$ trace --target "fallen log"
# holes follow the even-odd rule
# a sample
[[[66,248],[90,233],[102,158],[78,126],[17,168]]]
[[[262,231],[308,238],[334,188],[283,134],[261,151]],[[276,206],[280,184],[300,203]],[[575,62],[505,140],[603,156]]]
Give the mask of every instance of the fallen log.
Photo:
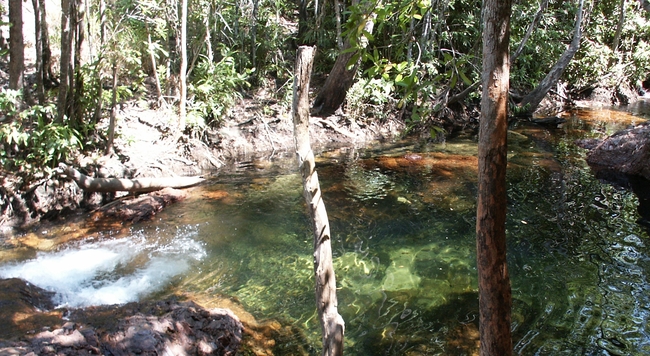
[[[59,164],[61,174],[75,181],[78,186],[83,190],[89,192],[111,192],[124,191],[134,193],[143,193],[156,191],[165,188],[173,188],[177,189],[186,188],[197,185],[206,180],[202,177],[198,176],[188,177],[172,177],[150,178],[136,178],[132,179],[114,178],[93,178],[83,174],[74,168],[64,164]]]

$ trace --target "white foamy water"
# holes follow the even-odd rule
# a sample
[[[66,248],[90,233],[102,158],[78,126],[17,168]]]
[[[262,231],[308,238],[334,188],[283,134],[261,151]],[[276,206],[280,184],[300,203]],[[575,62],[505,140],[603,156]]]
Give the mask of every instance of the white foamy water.
[[[55,252],[40,253],[32,260],[0,266],[0,278],[20,278],[47,290],[55,292],[54,303],[60,306],[77,307],[111,304],[121,304],[138,300],[143,297],[164,287],[175,277],[187,271],[193,261],[201,260],[206,254],[204,246],[186,234],[178,236],[168,243],[152,242],[140,236],[123,239],[89,243]],[[195,231],[189,235],[196,235]]]

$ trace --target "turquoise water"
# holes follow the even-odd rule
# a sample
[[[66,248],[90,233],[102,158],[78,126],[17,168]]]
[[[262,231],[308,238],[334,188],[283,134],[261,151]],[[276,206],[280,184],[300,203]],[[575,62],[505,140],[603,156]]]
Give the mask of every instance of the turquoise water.
[[[405,143],[362,149],[342,149],[322,154],[317,167],[331,224],[340,311],[346,322],[346,355],[472,355],[477,348],[478,300],[475,260],[476,137],[458,137],[443,144]],[[515,355],[650,355],[650,330],[646,327],[650,314],[650,252],[648,230],[637,224],[636,195],[598,181],[583,160],[584,152],[572,143],[576,138],[608,134],[627,124],[581,112],[560,129],[548,130],[526,125],[513,126],[509,146],[507,239],[514,302],[513,327]],[[158,293],[168,290],[198,296],[220,295],[237,300],[258,319],[273,319],[296,330],[290,339],[275,345],[275,355],[320,354],[320,332],[314,305],[311,232],[300,180],[292,157],[242,164],[220,172],[190,199],[164,210],[153,221],[134,226],[128,239],[146,239],[143,255],[100,274],[129,274],[129,270],[144,270],[169,245],[174,260],[184,260],[182,271],[169,272]],[[404,159],[406,153],[417,153],[420,158]],[[78,249],[79,243],[61,250]],[[180,237],[184,244],[171,243]]]

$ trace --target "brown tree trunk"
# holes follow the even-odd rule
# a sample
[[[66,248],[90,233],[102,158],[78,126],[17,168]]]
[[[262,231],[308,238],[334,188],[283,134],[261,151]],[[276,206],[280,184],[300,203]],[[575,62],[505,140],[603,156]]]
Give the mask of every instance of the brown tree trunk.
[[[349,39],[339,55],[332,69],[323,86],[314,101],[313,106],[313,114],[320,116],[328,116],[334,113],[343,103],[346,97],[347,92],[352,85],[359,65],[359,59],[350,66],[350,62],[357,53],[357,51],[345,52],[351,47]],[[365,18],[364,31],[368,33],[372,33],[374,25],[375,14],[370,14]],[[360,32],[358,41],[360,45],[365,47],[367,40]]]
[[[117,94],[118,78],[118,66],[117,59],[113,59],[112,76],[112,88],[111,109],[109,126],[107,147],[104,154],[109,155],[113,152],[116,121]]]
[[[44,78],[43,64],[42,62],[43,58],[42,53],[43,52],[42,45],[41,32],[41,28],[40,5],[38,0],[32,0],[32,4],[34,12],[35,45],[36,59],[35,65],[36,69],[35,71],[36,85],[36,95],[41,106],[45,103]]]
[[[579,48],[582,35],[581,27],[583,16],[583,8],[584,0],[580,0],[580,4],[577,15],[575,25],[573,39],[569,46],[562,55],[558,61],[549,72],[544,79],[540,82],[536,88],[523,98],[520,107],[525,108],[527,113],[531,114],[535,112],[537,108],[548,92],[557,82]]]
[[[72,35],[70,18],[72,5],[73,0],[61,0],[61,44],[60,67],[60,79],[57,108],[58,119],[60,122],[64,122],[64,118],[68,114],[69,104],[69,91],[71,84],[70,78],[72,51]]]
[[[292,114],[293,118],[297,157],[304,188],[303,192],[312,220],[312,225],[314,236],[314,267],[316,283],[315,287],[317,308],[322,331],[323,351],[321,355],[338,356],[343,354],[344,322],[337,309],[336,280],[332,260],[331,238],[328,218],[315,168],[315,161],[313,152],[311,148],[309,134],[309,84],[313,63],[315,47],[300,46],[298,50],[295,68]]]
[[[22,0],[9,0],[9,6],[10,38],[9,48],[10,50],[9,73],[9,88],[11,89],[18,90],[23,88],[24,58],[23,22],[22,13]]]
[[[81,71],[81,55],[82,47],[85,37],[84,25],[85,11],[85,4],[83,0],[74,0],[72,18],[74,21],[74,25],[73,29],[74,33],[74,53],[73,76],[71,80],[73,84],[72,91],[72,100],[70,113],[72,122],[76,127],[81,127],[83,124],[83,108],[81,104],[81,97],[84,92],[84,83]]]
[[[38,0],[40,9],[41,23],[40,30],[40,34],[42,53],[42,60],[43,80],[45,88],[50,88],[56,86],[58,83],[52,69],[52,56],[50,47],[48,23],[47,20],[47,13],[45,4],[45,0]]]
[[[180,92],[179,109],[179,128],[181,132],[185,128],[186,112],[187,82],[186,76],[187,72],[187,12],[188,0],[182,0],[181,5],[181,66],[179,74],[179,88]]]
[[[509,88],[509,49],[511,0],[484,0],[483,5],[483,70],[482,74],[483,90],[482,94],[479,139],[479,176],[476,231],[477,235],[477,262],[479,291],[480,327],[480,356],[512,356],[511,325],[511,290],[506,258],[506,235],[505,231],[506,209],[507,125],[508,92]]]

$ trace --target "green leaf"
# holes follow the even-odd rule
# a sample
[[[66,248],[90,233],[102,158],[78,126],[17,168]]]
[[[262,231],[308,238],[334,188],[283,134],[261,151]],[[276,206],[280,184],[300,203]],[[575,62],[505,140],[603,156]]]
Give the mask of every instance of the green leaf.
[[[469,86],[473,84],[471,80],[467,77],[463,71],[459,71],[458,74],[464,83]]]

